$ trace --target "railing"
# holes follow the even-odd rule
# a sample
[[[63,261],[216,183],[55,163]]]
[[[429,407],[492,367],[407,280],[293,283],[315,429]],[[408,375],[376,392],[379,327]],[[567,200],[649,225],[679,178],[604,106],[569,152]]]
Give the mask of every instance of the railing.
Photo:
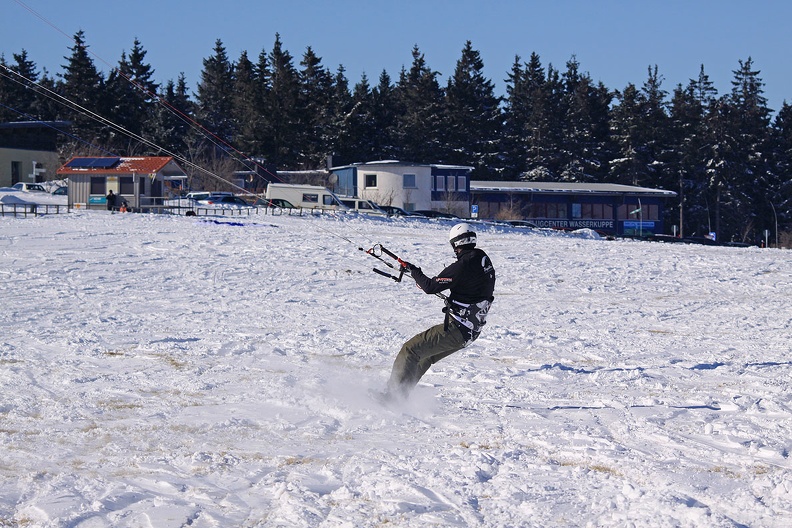
[[[137,212],[149,212],[190,216],[247,216],[260,214],[277,216],[284,215],[294,215],[303,216],[303,208],[286,208],[257,206],[232,208],[197,206],[171,206],[157,205],[155,206],[145,206],[134,210]],[[313,209],[307,211],[316,214]]]
[[[44,214],[59,214],[69,212],[69,208],[67,205],[47,204],[34,204],[30,203],[20,204],[8,204],[0,203],[0,216],[38,216]]]

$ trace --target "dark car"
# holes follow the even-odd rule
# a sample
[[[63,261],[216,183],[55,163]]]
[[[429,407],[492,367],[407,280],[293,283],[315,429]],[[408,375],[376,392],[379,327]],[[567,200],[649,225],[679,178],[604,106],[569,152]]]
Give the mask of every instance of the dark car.
[[[56,195],[68,195],[68,187],[66,186],[59,186],[57,189],[53,190],[51,194]]]
[[[532,222],[525,220],[509,220],[505,222],[514,227],[537,228],[539,228],[539,226]]]
[[[393,206],[385,206],[379,205],[379,208],[386,212],[390,216],[401,216],[405,217],[416,216],[423,216],[417,214],[413,212],[409,212],[402,208]]]
[[[259,199],[253,204],[260,207],[280,208],[287,209],[297,209],[297,207],[287,200],[283,199],[276,198],[272,199]]]
[[[450,219],[459,219],[459,217],[455,215],[448,213],[438,211],[430,210],[418,210],[413,212],[429,218]]]

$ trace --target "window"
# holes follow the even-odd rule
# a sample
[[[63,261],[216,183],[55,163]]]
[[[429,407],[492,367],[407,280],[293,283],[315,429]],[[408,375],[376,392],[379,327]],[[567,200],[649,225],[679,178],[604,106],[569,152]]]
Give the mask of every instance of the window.
[[[302,202],[309,203],[318,203],[319,199],[319,198],[318,194],[312,194],[304,193],[302,196]]]
[[[465,176],[458,176],[457,179],[457,191],[462,192],[467,192],[467,177]]]
[[[123,176],[119,178],[120,181],[119,194],[134,195],[134,181],[132,176]]]
[[[416,179],[416,175],[414,174],[404,174],[403,177],[403,188],[417,188]]]
[[[587,219],[613,219],[613,207],[609,204],[599,204],[595,203],[593,204],[582,204],[582,218]]]
[[[444,191],[445,189],[445,177],[443,176],[436,176],[435,179],[436,184],[435,185],[435,190],[438,191]]]
[[[364,176],[365,180],[365,186],[366,188],[377,187],[377,175],[375,174],[367,174]]]
[[[618,211],[619,219],[639,220],[650,221],[659,220],[659,209],[658,205],[652,204],[643,204],[640,208],[635,204],[629,204],[627,205],[620,205]]]
[[[530,218],[566,218],[567,216],[566,204],[560,203],[532,203],[531,206]]]
[[[106,179],[103,175],[98,177],[91,177],[90,184],[90,194],[105,195],[106,191]]]

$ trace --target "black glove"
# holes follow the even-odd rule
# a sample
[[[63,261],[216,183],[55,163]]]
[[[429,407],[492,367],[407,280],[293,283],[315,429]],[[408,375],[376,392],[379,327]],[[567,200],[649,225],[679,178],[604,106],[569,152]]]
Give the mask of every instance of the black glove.
[[[399,262],[402,268],[407,271],[411,272],[415,270],[419,270],[420,268],[408,262],[399,259]]]

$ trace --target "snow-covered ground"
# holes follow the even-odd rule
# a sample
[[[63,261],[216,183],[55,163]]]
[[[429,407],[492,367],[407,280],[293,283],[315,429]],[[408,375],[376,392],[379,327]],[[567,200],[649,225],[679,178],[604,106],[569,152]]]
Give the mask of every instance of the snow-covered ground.
[[[791,254],[783,250],[651,243],[482,226],[478,239],[495,264],[499,283],[487,326],[478,342],[434,366],[403,411],[386,409],[373,402],[367,391],[383,387],[401,342],[442,319],[441,300],[418,291],[409,279],[399,284],[370,271],[381,264],[357,249],[380,243],[432,274],[454,259],[445,237],[450,224],[435,221],[264,215],[231,219],[78,212],[23,219],[0,219],[0,526],[70,527],[453,526],[644,526],[786,527],[792,525]]]

